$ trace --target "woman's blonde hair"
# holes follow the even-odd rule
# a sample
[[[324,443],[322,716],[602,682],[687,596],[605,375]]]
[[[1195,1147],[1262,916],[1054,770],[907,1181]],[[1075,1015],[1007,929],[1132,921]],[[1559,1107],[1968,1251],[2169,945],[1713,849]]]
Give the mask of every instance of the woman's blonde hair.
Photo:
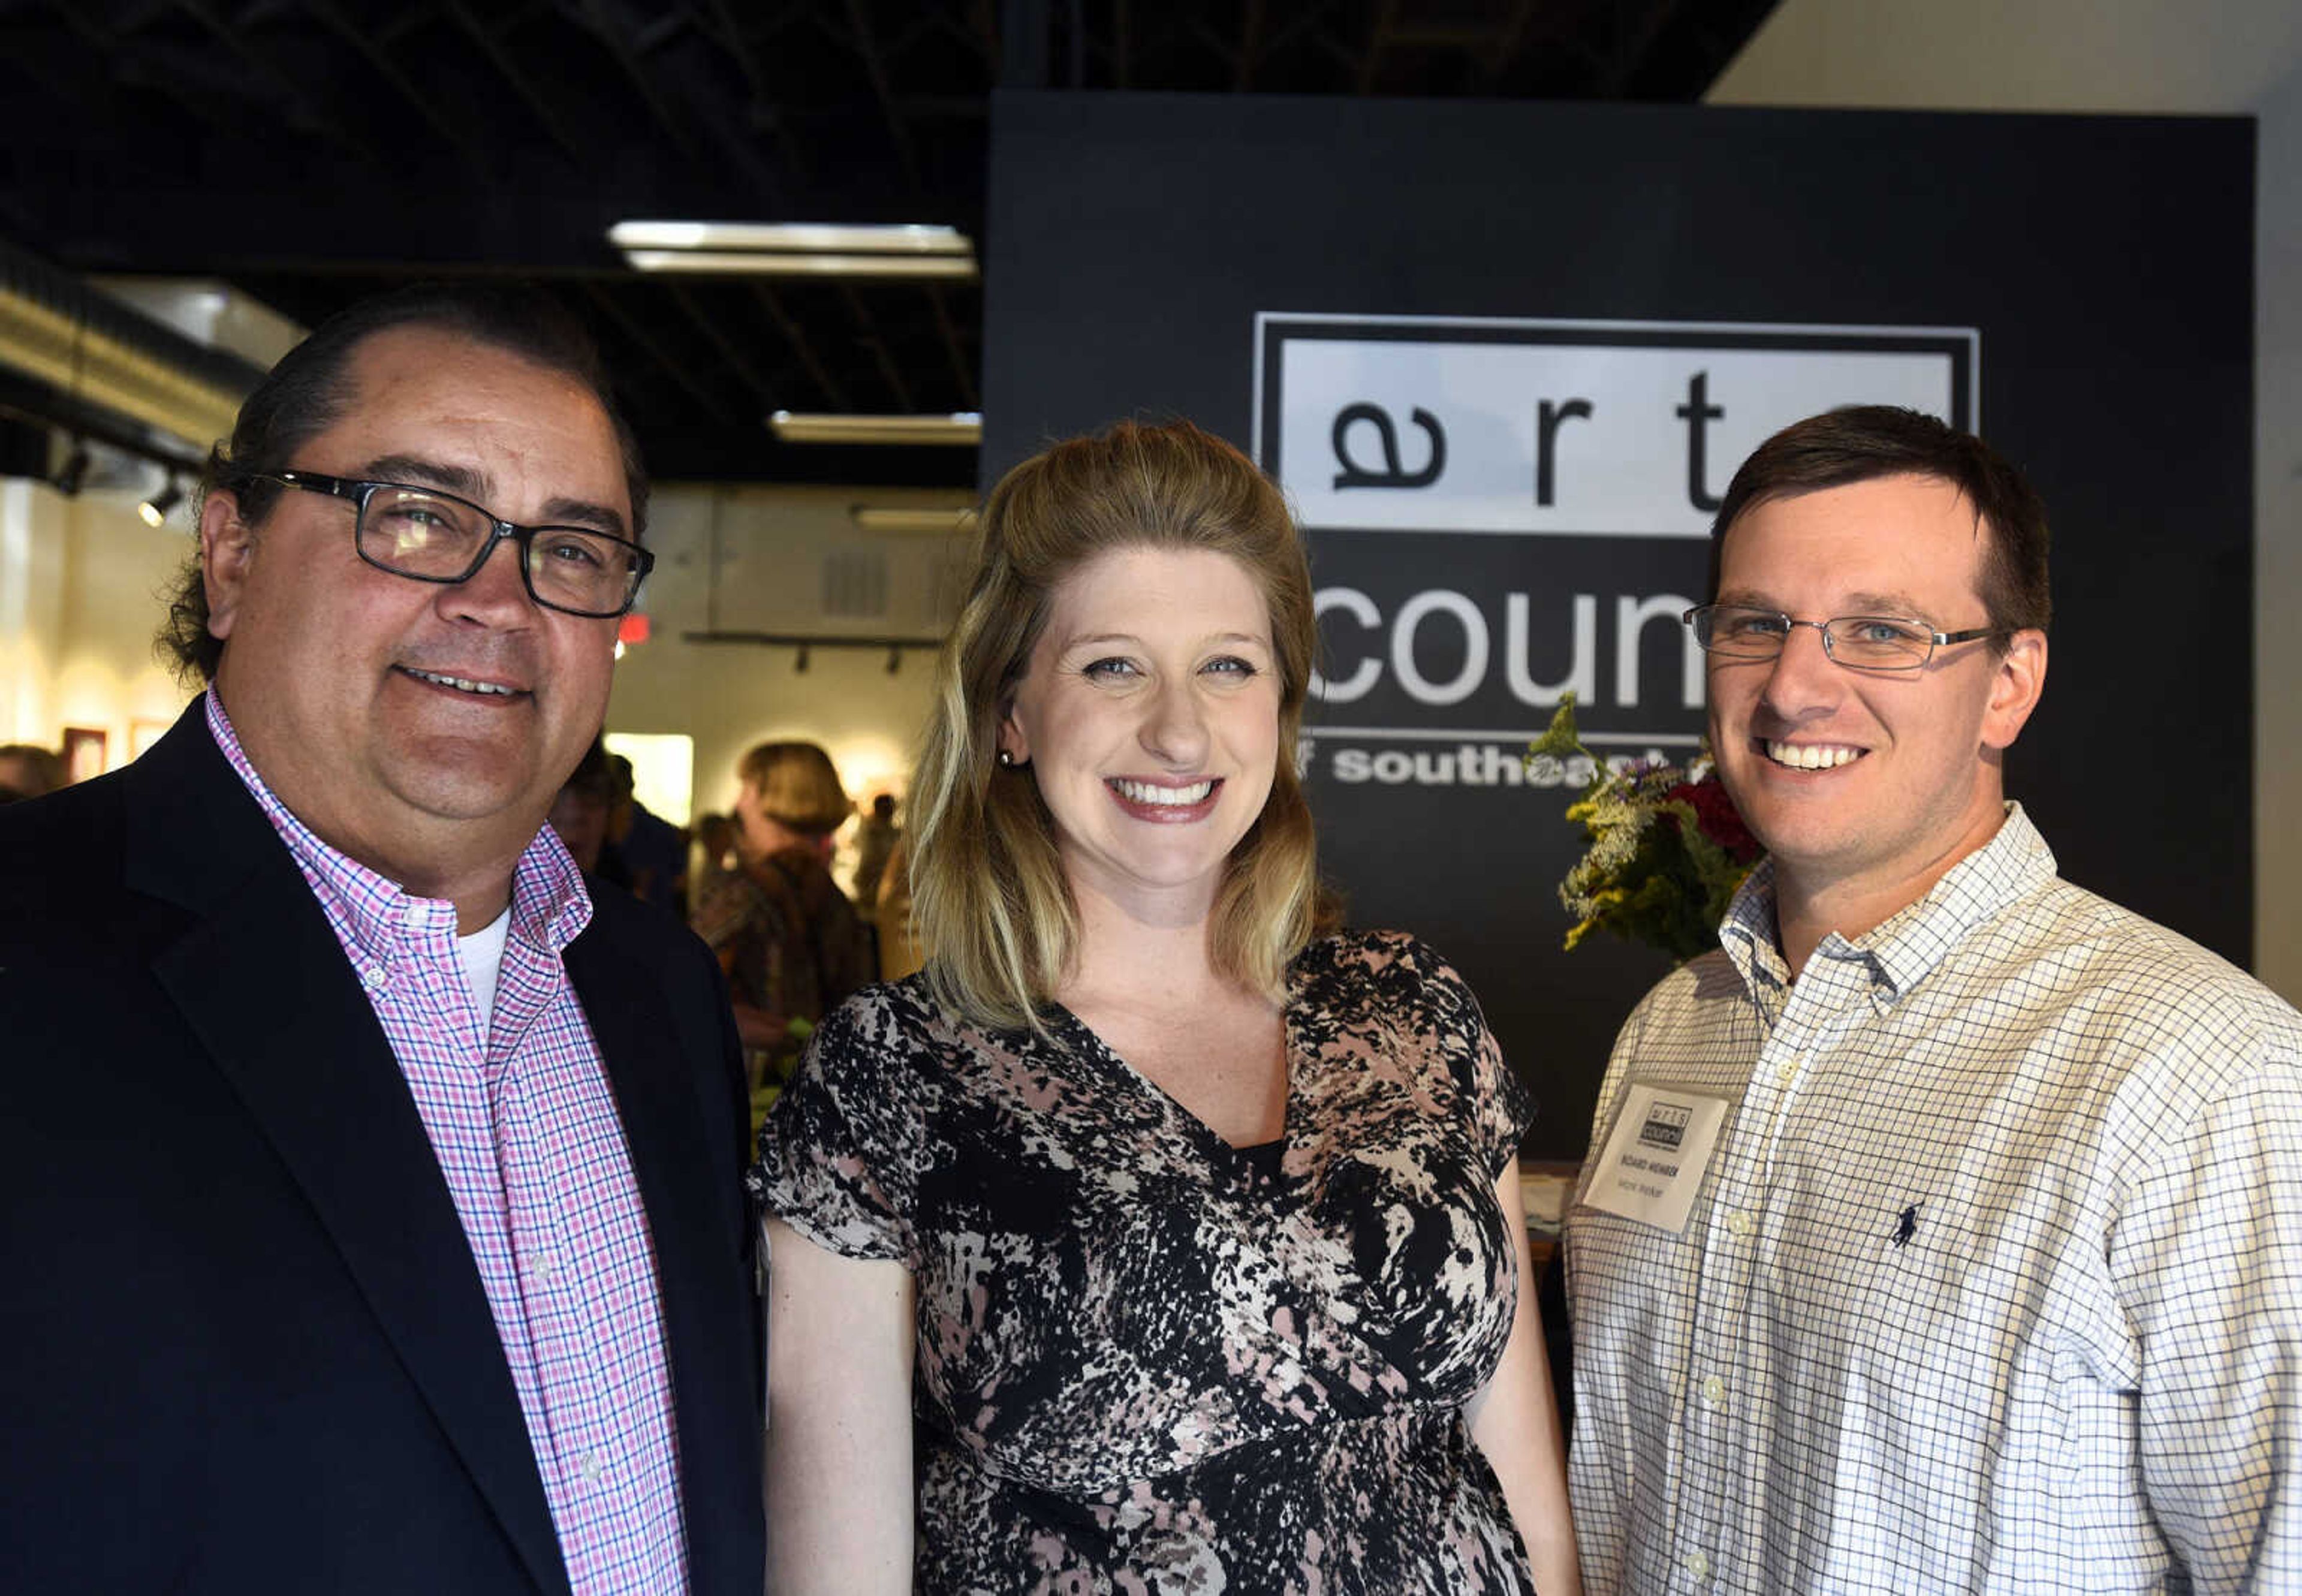
[[[1216,970],[1277,998],[1290,959],[1335,918],[1318,884],[1312,821],[1297,772],[1295,752],[1316,643],[1312,590],[1301,536],[1280,491],[1236,449],[1185,421],[1153,425],[1123,422],[1100,434],[1062,441],[1007,473],[982,507],[979,560],[969,594],[939,662],[935,702],[915,782],[910,869],[915,925],[928,953],[927,976],[939,1001],[978,1022],[1004,1027],[1032,1025],[1071,966],[1079,937],[1078,912],[1057,854],[1052,819],[1029,774],[996,768],[996,734],[1044,626],[1054,587],[1082,563],[1113,550],[1145,548],[1214,550],[1236,559],[1253,575],[1265,601],[1280,681],[1278,761],[1264,808],[1230,856],[1210,922],[1210,954]]]

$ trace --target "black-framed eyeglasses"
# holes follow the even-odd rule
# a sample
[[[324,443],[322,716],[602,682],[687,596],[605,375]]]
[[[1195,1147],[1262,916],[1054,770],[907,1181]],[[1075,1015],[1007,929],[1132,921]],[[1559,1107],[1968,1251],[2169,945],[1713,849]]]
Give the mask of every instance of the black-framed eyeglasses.
[[[634,542],[589,528],[560,525],[529,526],[508,521],[466,500],[430,488],[395,483],[348,479],[304,471],[252,474],[255,479],[350,500],[356,507],[355,543],[360,559],[376,568],[413,580],[444,584],[462,584],[476,576],[500,541],[515,541],[525,590],[539,606],[592,619],[618,617],[628,610],[654,561],[654,554]]]
[[[2005,628],[1987,626],[1945,633],[1908,617],[1869,616],[1839,617],[1819,621],[1798,619],[1779,612],[1740,605],[1708,604],[1687,609],[1681,617],[1706,653],[1726,659],[1764,660],[1779,657],[1794,627],[1809,626],[1819,631],[1826,655],[1842,667],[1866,671],[1911,671],[1927,666],[1937,648],[2004,634]]]

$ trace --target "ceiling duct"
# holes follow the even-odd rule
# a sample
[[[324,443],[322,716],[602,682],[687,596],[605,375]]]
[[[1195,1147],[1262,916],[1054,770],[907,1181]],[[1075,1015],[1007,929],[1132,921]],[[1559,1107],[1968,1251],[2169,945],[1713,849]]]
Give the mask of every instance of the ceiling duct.
[[[0,365],[51,389],[66,407],[90,407],[173,436],[203,458],[214,442],[230,433],[240,402],[264,374],[245,361],[202,346],[21,250],[0,241]]]

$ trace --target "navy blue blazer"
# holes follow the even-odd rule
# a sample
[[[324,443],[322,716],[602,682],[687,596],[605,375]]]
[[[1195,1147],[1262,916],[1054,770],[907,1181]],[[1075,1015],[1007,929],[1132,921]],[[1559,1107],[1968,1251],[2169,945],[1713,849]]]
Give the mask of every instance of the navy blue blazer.
[[[197,701],[161,743],[124,771],[0,812],[0,1590],[112,1592],[565,1592],[568,1585],[523,1419],[475,1264],[414,1105],[365,995],[292,858],[215,747]],[[758,1323],[743,1188],[748,1115],[739,1051],[717,963],[684,928],[614,889],[594,886],[594,919],[565,955],[614,1088],[657,1254],[693,1574],[697,1596],[757,1596],[762,1568]]]

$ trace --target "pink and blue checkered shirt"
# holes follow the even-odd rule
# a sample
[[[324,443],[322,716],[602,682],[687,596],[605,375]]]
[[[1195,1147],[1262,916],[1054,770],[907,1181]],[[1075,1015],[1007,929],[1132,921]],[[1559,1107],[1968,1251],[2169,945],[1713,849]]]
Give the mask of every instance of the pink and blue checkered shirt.
[[[592,1035],[559,955],[589,922],[592,907],[576,865],[546,827],[519,859],[492,1020],[483,1025],[458,953],[454,904],[417,896],[326,845],[281,803],[248,760],[216,694],[209,693],[206,719],[218,746],[288,846],[363,984],[413,1097],[466,1236],[513,1381],[571,1583],[576,1593],[685,1592],[687,1559],[671,1391],[651,1240],[615,1101]]]

